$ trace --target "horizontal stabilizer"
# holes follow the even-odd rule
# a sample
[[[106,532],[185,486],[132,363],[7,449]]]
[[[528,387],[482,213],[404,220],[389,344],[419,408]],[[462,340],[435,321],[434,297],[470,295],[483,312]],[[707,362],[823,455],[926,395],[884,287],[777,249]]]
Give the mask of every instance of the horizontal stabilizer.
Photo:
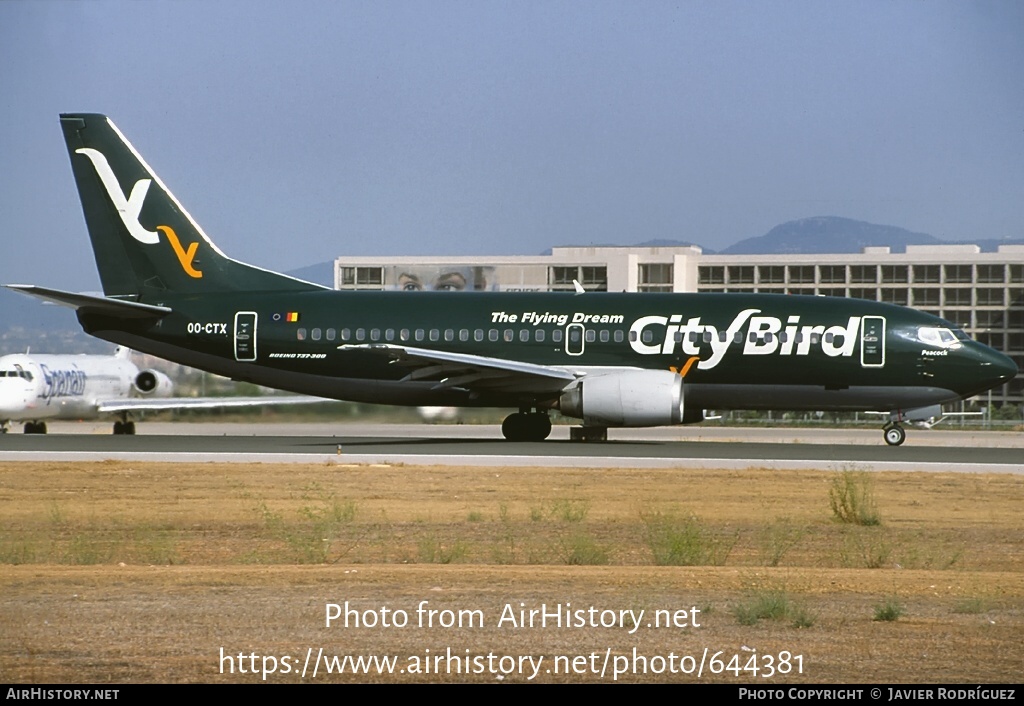
[[[172,312],[170,308],[93,295],[68,292],[31,285],[9,284],[4,287],[49,302],[87,312],[132,319],[160,318]]]

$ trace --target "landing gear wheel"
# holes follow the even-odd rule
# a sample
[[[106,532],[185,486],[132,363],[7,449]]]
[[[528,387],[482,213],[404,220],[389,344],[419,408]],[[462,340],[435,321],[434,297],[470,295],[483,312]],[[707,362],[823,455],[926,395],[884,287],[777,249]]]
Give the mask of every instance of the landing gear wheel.
[[[502,427],[502,433],[506,440],[513,441],[518,441],[522,440],[522,430],[524,425],[522,419],[524,415],[515,413],[508,416],[503,420]]]
[[[133,421],[129,421],[115,421],[113,428],[113,435],[135,435],[135,425]]]
[[[552,427],[549,417],[546,414],[538,413],[527,415],[529,434],[529,440],[536,441],[544,441],[550,434]]]
[[[24,427],[24,434],[47,434],[47,428],[45,422],[27,422]]]
[[[906,436],[905,430],[900,426],[895,424],[884,428],[884,438],[886,443],[891,446],[898,446],[904,443]]]
[[[520,412],[509,415],[502,423],[502,432],[505,438],[510,441],[542,441],[549,436],[551,429],[551,422],[546,413],[524,413]]]

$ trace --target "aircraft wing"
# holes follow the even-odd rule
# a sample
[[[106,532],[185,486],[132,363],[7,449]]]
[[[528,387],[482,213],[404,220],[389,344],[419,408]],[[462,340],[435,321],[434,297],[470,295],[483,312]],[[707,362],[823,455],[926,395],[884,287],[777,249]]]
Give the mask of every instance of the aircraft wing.
[[[339,346],[340,350],[358,350],[389,357],[392,364],[408,368],[409,372],[401,381],[436,380],[435,390],[450,388],[501,390],[518,390],[531,393],[555,393],[561,391],[566,385],[580,376],[568,369],[478,355],[448,352],[393,344],[350,344]]]
[[[337,401],[331,399],[308,396],[276,396],[268,395],[257,397],[213,397],[201,398],[173,397],[149,399],[145,398],[129,398],[100,401],[96,405],[98,413],[110,413],[130,411],[150,411],[176,409],[203,409],[281,405],[312,404]]]

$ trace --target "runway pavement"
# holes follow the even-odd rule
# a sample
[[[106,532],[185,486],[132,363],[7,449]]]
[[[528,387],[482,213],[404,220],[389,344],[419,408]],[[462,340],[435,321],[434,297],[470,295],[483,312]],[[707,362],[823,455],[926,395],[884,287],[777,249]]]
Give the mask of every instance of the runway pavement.
[[[901,447],[885,446],[879,429],[748,428],[711,426],[624,430],[612,429],[607,443],[569,443],[567,427],[556,426],[550,439],[540,443],[506,442],[495,425],[288,424],[139,423],[137,436],[113,436],[109,423],[51,423],[48,435],[24,435],[15,430],[0,437],[0,461],[25,460],[65,461],[119,459],[144,461],[235,462],[314,462],[344,464],[421,464],[440,465],[675,468],[721,468],[902,470],[1024,473],[1024,433],[909,429],[907,443]]]

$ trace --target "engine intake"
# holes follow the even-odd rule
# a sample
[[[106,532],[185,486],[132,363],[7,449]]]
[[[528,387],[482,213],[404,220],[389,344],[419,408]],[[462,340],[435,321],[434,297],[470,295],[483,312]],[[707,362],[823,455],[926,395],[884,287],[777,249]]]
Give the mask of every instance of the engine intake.
[[[150,369],[140,372],[135,378],[133,385],[136,391],[142,395],[154,397],[170,397],[173,391],[173,383],[166,375],[158,371]]]

